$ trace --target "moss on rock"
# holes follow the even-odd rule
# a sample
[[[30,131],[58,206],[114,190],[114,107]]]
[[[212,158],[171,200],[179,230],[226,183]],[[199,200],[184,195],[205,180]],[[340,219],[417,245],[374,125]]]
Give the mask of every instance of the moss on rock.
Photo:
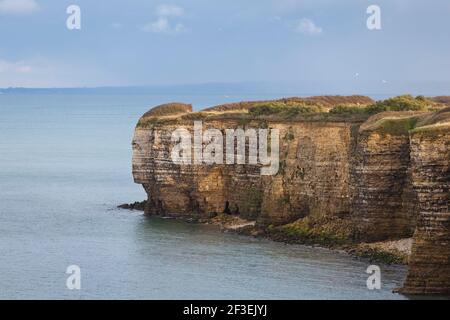
[[[334,247],[352,243],[352,229],[348,221],[333,217],[313,217],[309,216],[298,220],[292,223],[276,227],[271,225],[270,224],[266,231],[268,236],[274,240],[292,243],[315,245],[320,245],[328,247]]]

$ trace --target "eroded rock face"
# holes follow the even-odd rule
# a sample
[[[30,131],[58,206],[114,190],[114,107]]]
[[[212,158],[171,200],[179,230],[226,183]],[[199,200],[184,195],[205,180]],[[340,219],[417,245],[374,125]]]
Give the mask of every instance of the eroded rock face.
[[[133,142],[133,174],[136,183],[142,184],[148,195],[146,214],[188,218],[207,218],[222,212],[238,214],[244,218],[256,221],[258,227],[265,228],[308,219],[307,225],[324,222],[320,232],[337,232],[341,223],[346,230],[345,234],[349,241],[366,242],[403,239],[414,235],[410,272],[404,290],[410,293],[449,293],[450,281],[449,201],[450,167],[450,123],[449,110],[431,114],[405,112],[401,113],[383,113],[370,118],[364,117],[315,116],[281,120],[275,117],[255,117],[245,113],[251,103],[243,103],[193,114],[189,105],[177,104],[168,110],[160,107],[142,117],[137,125]],[[174,146],[172,132],[182,127],[192,133],[195,120],[202,120],[204,129],[215,128],[225,134],[225,129],[274,128],[280,132],[280,168],[276,175],[263,177],[260,173],[261,165],[200,165],[174,164],[170,153]]]
[[[414,244],[410,261],[410,270],[404,287],[403,292],[417,294],[450,294],[450,158],[450,127],[428,129],[411,133],[411,146],[412,180],[414,189],[417,193],[419,214],[417,227],[414,236]]]
[[[388,130],[381,123],[371,128],[360,127],[352,165],[352,220],[355,226],[355,236],[357,240],[370,242],[411,237],[414,231],[416,223],[416,207],[417,201],[411,184],[409,135],[408,130]],[[401,122],[408,120],[400,119],[394,121]]]
[[[192,121],[186,123],[167,124],[162,127],[155,127],[151,130],[145,129],[137,129],[134,136],[133,169],[135,181],[143,185],[148,195],[148,206],[145,212],[152,214],[179,217],[189,217],[193,216],[205,218],[213,214],[222,213],[228,200],[231,212],[239,213],[246,217],[255,219],[261,208],[261,182],[259,166],[243,165],[230,166],[226,165],[184,165],[174,164],[170,153],[174,146],[171,137],[172,132],[183,127],[192,132]],[[205,123],[204,129],[211,127],[218,129],[231,128],[238,125],[231,121],[226,123]]]
[[[300,218],[312,215],[335,215],[346,216],[350,213],[349,167],[350,152],[353,139],[352,134],[353,123],[339,122],[299,122],[290,124],[279,124],[275,127],[280,129],[281,144],[280,149],[280,172],[275,176],[265,178],[261,211],[259,218],[260,223],[277,225],[292,222]]]
[[[349,164],[352,124],[340,122],[320,123],[311,123],[305,122],[292,124],[272,123],[268,122],[263,125],[280,131],[280,169],[276,176],[260,176],[260,165],[179,165],[172,162],[170,152],[174,145],[171,140],[171,134],[175,129],[184,128],[192,132],[192,123],[176,124],[167,124],[160,128],[144,129],[136,128],[133,146],[133,171],[135,182],[142,184],[149,195],[147,213],[152,214],[176,216],[189,216],[193,214],[205,217],[224,211],[227,202],[232,213],[238,213],[244,217],[257,220],[261,224],[284,224],[312,214],[333,214],[348,215],[350,210],[349,179]],[[243,126],[234,120],[204,122],[204,129],[213,128],[223,131]],[[256,121],[249,121],[244,128],[258,128],[260,124]]]

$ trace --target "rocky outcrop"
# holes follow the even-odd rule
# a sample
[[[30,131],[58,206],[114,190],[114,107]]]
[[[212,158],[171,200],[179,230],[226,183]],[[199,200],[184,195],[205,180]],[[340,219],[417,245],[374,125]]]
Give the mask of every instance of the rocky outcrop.
[[[296,113],[287,117],[279,113],[269,115],[251,112],[252,107],[268,102],[247,102],[220,106],[193,113],[190,105],[170,104],[152,110],[141,118],[136,128],[133,143],[133,174],[136,183],[142,184],[148,195],[146,214],[195,219],[208,219],[222,213],[238,215],[247,220],[256,221],[256,227],[277,239],[293,238],[308,243],[340,244],[403,239],[414,236],[410,271],[404,292],[416,293],[447,292],[450,284],[449,262],[450,256],[449,233],[449,172],[450,146],[448,109],[436,113],[416,112],[386,112],[370,117],[363,113],[338,115],[323,110],[345,102],[345,97],[295,100],[295,98],[278,100],[268,107],[277,112],[280,104],[302,103],[308,105],[309,101],[327,101],[328,105],[321,105],[320,113],[310,114]],[[228,129],[279,129],[279,171],[274,175],[261,175],[261,164],[220,164],[194,163],[174,163],[171,154],[177,142],[172,137],[173,131],[182,129],[194,136],[194,121],[202,121],[203,130],[215,129],[224,136]],[[192,146],[193,156],[205,148],[210,140],[201,138],[200,147]],[[247,152],[253,142],[248,139],[245,146]],[[353,97],[349,100],[361,99],[363,105],[368,98]],[[222,152],[226,152],[224,139]]]
[[[390,240],[409,237],[413,234],[416,223],[417,202],[411,185],[410,164],[409,130],[415,125],[418,116],[404,112],[392,113],[386,112],[373,117],[363,124],[360,129],[352,163],[352,220],[355,226],[355,237],[362,241],[375,241]]]
[[[414,236],[414,244],[410,261],[410,270],[402,292],[417,294],[450,294],[450,121],[450,108],[437,113],[430,119],[425,119],[423,126],[411,131],[411,166],[413,187],[417,194],[419,216],[416,230]]]
[[[179,216],[188,216],[195,214],[202,217],[223,212],[228,201],[231,211],[248,218],[258,219],[260,224],[284,224],[312,214],[348,214],[350,209],[349,202],[349,150],[352,124],[343,122],[285,124],[274,122],[267,123],[270,127],[279,129],[281,138],[280,151],[280,169],[278,174],[274,176],[261,177],[259,165],[217,165],[213,167],[206,165],[187,166],[174,165],[170,157],[170,151],[174,145],[171,140],[171,133],[175,130],[181,128],[192,130],[192,124],[178,121],[176,124],[167,124],[161,129],[137,129],[135,133],[133,170],[136,183],[142,183],[149,196],[147,212],[151,214]],[[215,128],[223,131],[227,129],[240,127],[239,121],[228,120],[204,122],[204,129]],[[261,123],[249,121],[243,128],[258,128]],[[337,139],[330,140],[331,135]]]
[[[144,201],[140,202],[136,202],[129,204],[122,204],[117,207],[120,209],[130,210],[145,211],[146,205],[147,205],[147,201]]]

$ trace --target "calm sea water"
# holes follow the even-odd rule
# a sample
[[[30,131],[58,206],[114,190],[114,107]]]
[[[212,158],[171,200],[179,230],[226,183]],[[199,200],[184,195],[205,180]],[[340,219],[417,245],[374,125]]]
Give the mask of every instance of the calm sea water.
[[[117,210],[115,205],[145,199],[142,187],[133,183],[131,173],[131,142],[134,126],[140,116],[153,105],[174,100],[194,103],[197,108],[235,100],[271,98],[276,96],[165,95],[0,95],[0,299],[94,299],[114,298],[125,299],[356,299],[401,299],[405,297],[391,293],[392,289],[401,285],[406,273],[405,267],[381,265],[383,289],[369,292],[366,285],[368,263],[356,260],[347,255],[322,249],[282,244],[235,235],[221,233],[214,227],[186,224],[178,221],[149,218],[135,212]],[[70,265],[81,266],[81,291],[71,291],[66,288],[66,268]]]

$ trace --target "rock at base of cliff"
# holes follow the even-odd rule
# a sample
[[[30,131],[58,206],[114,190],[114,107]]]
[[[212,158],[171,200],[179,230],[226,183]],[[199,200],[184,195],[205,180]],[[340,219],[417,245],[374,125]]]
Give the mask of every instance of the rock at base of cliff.
[[[143,200],[145,201],[140,202],[136,202],[129,204],[123,204],[118,206],[118,208],[123,209],[130,210],[145,211],[145,208],[147,204],[147,201]]]
[[[350,250],[350,253],[358,257],[366,258],[372,261],[382,262],[388,264],[408,264],[411,253],[413,242],[413,238],[408,238],[392,241],[386,241],[371,243],[362,243],[357,245],[354,249]]]

